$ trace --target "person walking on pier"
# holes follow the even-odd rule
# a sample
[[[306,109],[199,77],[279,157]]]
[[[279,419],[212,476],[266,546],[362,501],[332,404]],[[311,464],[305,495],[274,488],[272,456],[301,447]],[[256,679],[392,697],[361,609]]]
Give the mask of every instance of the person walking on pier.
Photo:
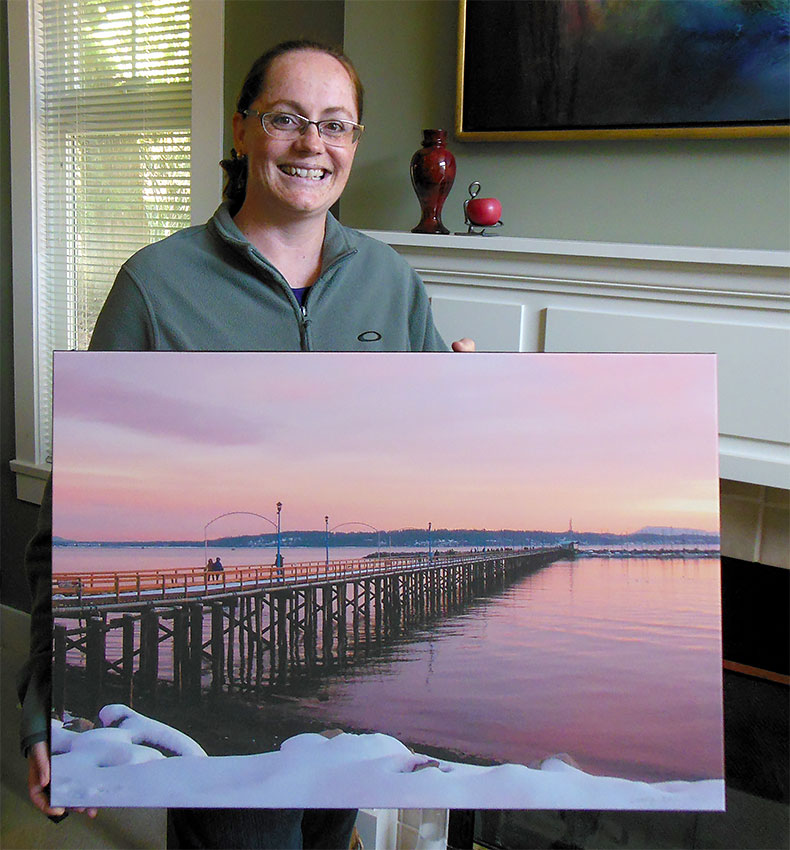
[[[234,149],[222,165],[227,174],[223,203],[205,225],[189,228],[140,250],[122,266],[95,326],[90,345],[92,350],[448,351],[434,324],[425,287],[410,266],[387,245],[341,225],[329,211],[345,188],[362,132],[363,87],[351,62],[341,51],[310,41],[281,43],[256,60],[244,81],[233,118]],[[356,814],[354,810],[188,810],[170,810],[168,820],[168,847],[301,848],[347,848]],[[48,805],[49,760],[48,741],[51,634],[51,482],[45,494],[36,535],[28,548],[27,563],[34,598],[30,658],[20,676],[19,694],[23,705],[22,743],[29,760],[29,793],[34,804],[49,816],[62,813]],[[454,351],[473,351],[475,343],[465,338],[451,345]]]

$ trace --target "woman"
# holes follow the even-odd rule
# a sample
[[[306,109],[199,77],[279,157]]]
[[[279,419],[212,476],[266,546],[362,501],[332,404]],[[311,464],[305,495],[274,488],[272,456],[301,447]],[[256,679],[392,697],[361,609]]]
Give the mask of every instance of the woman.
[[[256,61],[244,82],[233,121],[234,157],[222,163],[228,173],[224,202],[207,224],[181,231],[138,252],[123,265],[98,319],[90,345],[92,350],[379,350],[446,351],[446,346],[435,328],[423,283],[408,265],[386,245],[340,225],[328,211],[345,189],[361,132],[363,89],[351,63],[341,52],[309,41],[279,44]],[[347,847],[355,813],[351,811],[245,810],[175,810],[168,821],[169,847]],[[29,754],[29,790],[34,804],[50,816],[63,811],[49,807],[46,791],[49,770],[46,734],[50,654],[51,498],[49,487],[27,561],[34,597],[30,659],[20,679],[20,698],[23,702],[23,746]],[[456,351],[475,350],[471,339],[452,343]]]
[[[187,229],[142,250],[123,265],[97,322],[91,344],[92,349],[167,350],[275,350],[446,351],[446,347],[434,326],[425,289],[411,267],[386,245],[340,225],[329,211],[346,186],[361,131],[362,88],[350,63],[343,55],[307,42],[292,42],[277,46],[254,64],[242,88],[233,121],[234,159],[223,163],[230,172],[226,194],[229,198],[206,225]],[[454,348],[467,351],[470,342],[461,340]]]

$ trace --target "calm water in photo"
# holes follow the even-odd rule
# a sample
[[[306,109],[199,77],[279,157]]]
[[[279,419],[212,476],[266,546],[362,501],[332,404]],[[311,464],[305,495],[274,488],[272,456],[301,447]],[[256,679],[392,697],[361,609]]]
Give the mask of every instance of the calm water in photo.
[[[374,675],[350,676],[327,686],[328,699],[316,709],[329,722],[366,729],[382,728],[416,745],[431,743],[501,761],[525,763],[559,752],[569,753],[587,771],[648,780],[722,777],[721,712],[721,662],[719,612],[719,564],[717,560],[581,559],[555,563],[439,626],[431,638],[402,646],[398,658]]]
[[[720,570],[718,559],[583,558],[555,563],[523,578],[498,595],[476,600],[462,612],[410,633],[375,661],[314,682],[303,701],[294,703],[294,733],[299,731],[300,716],[350,730],[383,731],[427,752],[432,747],[492,760],[527,763],[560,752],[569,753],[584,770],[648,781],[722,777],[721,709]],[[57,549],[59,569],[134,569],[144,555],[147,566],[168,567],[201,565],[203,550],[115,550]],[[273,561],[273,550],[220,550],[225,565]],[[284,550],[287,562],[324,558],[324,550]],[[371,549],[330,551],[330,557],[360,557]]]

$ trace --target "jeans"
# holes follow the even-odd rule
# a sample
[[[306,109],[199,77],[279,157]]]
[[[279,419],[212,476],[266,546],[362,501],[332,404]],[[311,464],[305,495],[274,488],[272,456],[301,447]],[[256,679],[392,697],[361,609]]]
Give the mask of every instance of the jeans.
[[[171,850],[184,850],[194,848],[218,850],[338,850],[348,850],[357,813],[354,809],[169,809],[167,823],[167,847]]]

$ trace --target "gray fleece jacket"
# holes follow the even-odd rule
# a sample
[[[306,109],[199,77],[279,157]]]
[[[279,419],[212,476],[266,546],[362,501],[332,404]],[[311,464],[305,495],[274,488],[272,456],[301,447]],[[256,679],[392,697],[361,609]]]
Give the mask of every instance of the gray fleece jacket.
[[[224,204],[205,225],[189,228],[142,249],[123,265],[96,324],[90,347],[97,350],[211,350],[292,351],[296,350],[379,351],[447,351],[447,347],[434,327],[426,291],[419,277],[403,259],[388,246],[342,225],[328,214],[321,275],[308,292],[302,309],[281,273],[264,258],[238,229]]]

